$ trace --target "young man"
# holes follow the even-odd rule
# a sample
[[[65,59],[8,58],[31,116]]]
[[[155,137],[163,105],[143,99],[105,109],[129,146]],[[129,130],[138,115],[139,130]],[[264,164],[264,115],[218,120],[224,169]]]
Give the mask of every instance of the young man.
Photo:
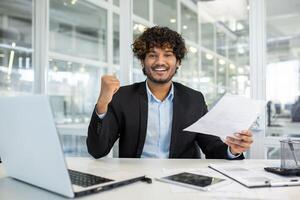
[[[156,26],[146,30],[143,34],[134,41],[133,48],[134,55],[141,61],[142,69],[147,78],[145,82],[137,83],[127,86],[121,87],[118,79],[114,76],[110,76],[106,75],[101,78],[101,90],[89,127],[87,141],[88,152],[95,158],[99,158],[108,154],[113,146],[116,140],[119,139],[119,157],[126,158],[138,158],[142,157],[155,158],[200,158],[199,146],[207,158],[238,159],[244,158],[242,153],[248,149],[252,142],[252,135],[250,131],[243,131],[235,135],[240,139],[227,139],[224,144],[219,137],[200,133],[187,132],[183,130],[195,122],[207,112],[207,107],[202,93],[189,88],[181,84],[171,81],[187,51],[183,39],[177,32],[173,31],[166,27],[160,27]]]

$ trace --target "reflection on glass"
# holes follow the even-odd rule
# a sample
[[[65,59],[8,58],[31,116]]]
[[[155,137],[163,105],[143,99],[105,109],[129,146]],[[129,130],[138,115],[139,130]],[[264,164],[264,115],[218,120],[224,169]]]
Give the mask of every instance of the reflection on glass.
[[[238,94],[238,83],[237,76],[238,78],[237,72],[237,68],[235,64],[231,63],[230,63],[228,67],[228,91],[232,94]]]
[[[225,60],[223,59],[225,58],[217,58],[217,94],[218,96],[222,96],[227,90],[227,81],[226,77],[227,71],[227,65]]]
[[[268,147],[267,150],[267,159],[280,159],[280,148],[276,147]]]
[[[134,14],[147,20],[149,20],[149,0],[133,0],[133,14]]]
[[[49,41],[50,50],[59,53],[90,59],[103,61],[107,60],[107,12],[106,10],[86,2],[87,1],[77,1],[73,4],[66,4],[65,1],[57,0],[50,0],[50,43]]]
[[[120,0],[113,0],[113,5],[120,6]]]
[[[186,85],[192,88],[197,90],[198,89],[199,81],[199,75],[198,54],[199,52],[197,48],[192,46],[187,45],[188,52],[185,58],[182,60],[180,68],[178,70],[178,78],[182,79],[178,82],[181,82]]]
[[[205,97],[208,107],[210,107],[213,103],[215,99],[216,95],[215,75],[214,73],[215,71],[214,63],[215,61],[215,57],[209,52],[201,52],[201,64],[200,87],[200,91],[202,91],[205,96]]]
[[[183,37],[184,37],[195,42],[198,42],[198,25],[197,14],[185,6],[183,4],[181,7],[182,18],[181,16],[181,30]]]
[[[119,21],[119,15],[115,14],[113,14],[113,63],[115,64],[119,64],[120,56],[120,38]]]
[[[107,68],[100,68],[97,66],[90,66],[78,63],[74,63],[69,61],[55,60],[51,60],[49,63],[47,92],[50,97],[52,108],[56,122],[60,124],[67,123],[86,123],[89,121],[91,112],[93,109],[98,96],[99,90],[99,77],[102,75],[107,73]]]
[[[217,38],[216,43],[217,53],[223,56],[226,56],[227,45],[226,44],[226,34],[224,32],[217,28],[216,37]]]
[[[202,54],[202,63],[201,70],[203,74],[209,73],[211,77],[215,77],[215,82],[212,82],[212,86],[209,87],[210,94],[206,94],[209,103],[215,101],[225,92],[236,94],[250,95],[249,85],[250,87],[249,74],[250,71],[249,66],[249,43],[248,45],[249,37],[249,16],[247,7],[249,2],[245,0],[238,0],[236,1],[198,1],[199,7],[201,10],[200,14],[201,44],[204,48],[204,52]],[[206,67],[210,59],[213,71],[208,72]],[[239,74],[239,68],[243,72]]]
[[[134,56],[133,61],[133,77],[132,75],[133,82],[138,82],[143,81],[145,80],[145,76],[143,75],[142,68],[140,61]],[[145,25],[135,22],[133,22],[133,40],[137,39],[145,30],[147,27]]]
[[[177,1],[171,0],[154,0],[153,3],[154,3],[153,8],[153,18],[155,24],[162,26],[166,26],[173,30],[177,30],[177,19],[178,21],[177,14]]]
[[[300,137],[300,61],[299,63],[300,57],[299,51],[300,47],[300,36],[299,22],[299,6],[294,1],[288,0],[284,2],[278,1],[276,7],[272,1],[268,0],[266,2],[267,18],[266,23],[267,41],[267,56],[266,79],[266,98],[268,102],[266,111],[267,124],[266,135],[269,136],[292,137]]]
[[[32,66],[32,0],[1,0],[0,3],[0,95],[10,95],[16,93],[30,93],[33,89],[33,82],[34,74]]]
[[[201,45],[211,50],[214,50],[214,42],[215,44],[214,37],[214,24],[211,23],[203,18],[202,17],[201,24]]]

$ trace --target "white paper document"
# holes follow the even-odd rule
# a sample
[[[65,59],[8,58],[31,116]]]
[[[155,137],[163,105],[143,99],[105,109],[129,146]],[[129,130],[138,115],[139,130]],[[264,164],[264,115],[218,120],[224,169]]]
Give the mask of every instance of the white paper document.
[[[209,112],[193,124],[185,129],[183,130],[188,131],[195,132],[214,135],[218,136],[224,139],[227,136],[233,136],[233,134],[242,130],[246,130],[250,128],[262,111],[264,107],[264,101],[251,99],[244,97],[236,95],[224,95],[221,99]]]

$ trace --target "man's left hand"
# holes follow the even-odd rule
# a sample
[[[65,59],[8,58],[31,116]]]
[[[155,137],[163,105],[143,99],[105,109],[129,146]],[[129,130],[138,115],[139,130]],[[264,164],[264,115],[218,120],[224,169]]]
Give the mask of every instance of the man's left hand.
[[[230,148],[231,153],[234,155],[240,154],[248,150],[253,142],[252,132],[248,130],[245,130],[234,134],[234,137],[227,136],[225,142]]]

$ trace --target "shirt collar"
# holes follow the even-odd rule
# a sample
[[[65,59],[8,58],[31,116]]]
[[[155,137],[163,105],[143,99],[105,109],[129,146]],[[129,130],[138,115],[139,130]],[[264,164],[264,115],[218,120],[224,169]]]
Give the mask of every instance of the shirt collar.
[[[168,101],[172,101],[174,96],[174,88],[173,83],[171,84],[171,88],[166,98],[162,101],[156,98],[153,94],[148,86],[147,80],[146,82],[146,88],[148,100],[148,102],[151,101],[162,102],[167,100]]]

